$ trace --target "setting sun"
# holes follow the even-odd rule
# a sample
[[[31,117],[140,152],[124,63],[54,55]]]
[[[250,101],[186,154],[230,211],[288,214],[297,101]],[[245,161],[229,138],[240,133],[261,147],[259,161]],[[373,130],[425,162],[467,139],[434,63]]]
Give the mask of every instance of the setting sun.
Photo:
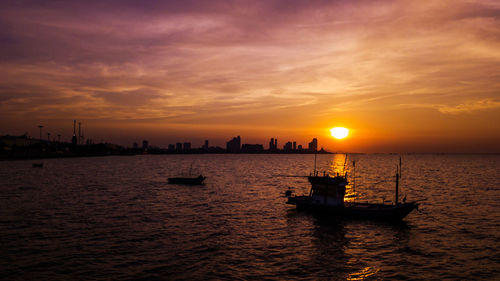
[[[342,127],[337,127],[330,129],[331,136],[337,139],[343,139],[348,136],[349,132],[350,131],[346,128]]]

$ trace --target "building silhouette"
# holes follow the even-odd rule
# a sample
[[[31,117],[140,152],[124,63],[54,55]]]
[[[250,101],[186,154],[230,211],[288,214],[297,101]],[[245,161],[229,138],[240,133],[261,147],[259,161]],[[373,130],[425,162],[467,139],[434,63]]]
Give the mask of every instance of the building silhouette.
[[[241,152],[246,153],[260,153],[264,151],[264,146],[261,144],[243,144],[241,148]]]
[[[236,153],[240,152],[241,140],[240,136],[235,137],[226,143],[226,152],[231,153]]]
[[[283,150],[287,152],[288,152],[292,151],[293,147],[292,144],[293,143],[289,141],[284,145]]]
[[[202,147],[205,152],[208,151],[209,147],[209,140],[205,140],[203,147]]]
[[[311,152],[316,152],[318,147],[318,142],[316,138],[312,138],[314,139],[308,144],[308,150]]]
[[[179,142],[175,143],[175,151],[180,152],[182,152],[182,142]]]
[[[271,138],[269,144],[269,150],[272,151],[276,151],[278,150],[277,143],[277,139]]]
[[[182,152],[182,147],[183,149],[182,143],[176,143],[176,144],[175,148],[176,152]]]
[[[76,120],[74,120],[74,126],[73,131],[72,142],[71,140],[73,148],[75,148],[77,144],[76,129]]]

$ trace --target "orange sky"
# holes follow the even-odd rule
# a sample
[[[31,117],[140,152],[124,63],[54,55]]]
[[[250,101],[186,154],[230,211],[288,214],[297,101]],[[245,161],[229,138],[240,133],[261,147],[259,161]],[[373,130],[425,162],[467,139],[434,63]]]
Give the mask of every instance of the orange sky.
[[[44,1],[1,1],[0,10],[0,134],[20,134],[27,132],[32,136],[38,136],[38,124],[44,125],[44,131],[70,139],[72,132],[72,119],[83,121],[85,137],[127,145],[147,139],[154,145],[163,147],[177,141],[191,141],[196,148],[206,138],[214,145],[222,145],[233,136],[240,135],[244,143],[268,143],[270,137],[278,137],[280,147],[289,140],[305,145],[314,137],[319,138],[319,145],[333,151],[372,152],[500,152],[500,3],[496,1],[282,1],[156,1],[146,4],[142,1],[86,1],[79,3]],[[349,138],[340,141],[330,138],[328,128],[342,125],[352,130]]]

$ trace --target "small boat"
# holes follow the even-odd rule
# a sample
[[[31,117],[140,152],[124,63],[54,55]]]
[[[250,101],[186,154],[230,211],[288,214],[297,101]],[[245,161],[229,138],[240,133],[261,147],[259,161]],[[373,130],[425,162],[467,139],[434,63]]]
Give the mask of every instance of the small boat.
[[[344,202],[344,198],[346,191],[346,187],[348,184],[347,174],[332,176],[325,174],[319,176],[315,170],[314,174],[307,177],[312,186],[309,195],[301,196],[288,196],[287,204],[291,204],[296,206],[297,210],[312,211],[317,213],[330,215],[340,219],[349,218],[375,219],[396,221],[401,220],[409,214],[412,210],[417,209],[419,204],[415,202],[406,202],[406,196],[401,203],[398,200],[398,188],[400,173],[400,168],[396,175],[396,192],[394,204]]]
[[[197,177],[176,177],[168,178],[168,183],[172,184],[176,184],[195,185],[201,185],[206,178],[206,177],[200,175]]]
[[[32,167],[38,168],[42,168],[43,167],[43,163],[32,163]]]
[[[204,180],[207,178],[205,177],[200,174],[199,176],[195,177],[193,175],[193,165],[191,164],[190,166],[189,173],[184,176],[180,177],[174,177],[168,178],[168,183],[173,184],[195,185],[202,185]]]

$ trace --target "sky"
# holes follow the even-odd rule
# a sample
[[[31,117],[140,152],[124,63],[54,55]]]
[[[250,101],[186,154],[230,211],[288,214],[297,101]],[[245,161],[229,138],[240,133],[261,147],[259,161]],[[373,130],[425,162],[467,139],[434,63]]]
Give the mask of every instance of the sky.
[[[240,134],[243,143],[262,143],[267,148],[270,137],[278,138],[278,147],[291,140],[305,146],[315,136],[320,146],[331,151],[360,152],[431,152],[500,153],[500,2],[495,0],[383,1],[307,1],[289,0],[273,1],[16,1],[4,0],[0,5],[0,134],[39,136],[38,125],[44,125],[43,132],[69,140],[73,132],[73,120],[81,121],[85,137],[129,146],[146,138],[153,145],[165,147],[170,143],[190,141],[197,148],[207,138],[211,145],[225,146],[225,142]],[[350,136],[337,141],[329,135],[329,129],[338,126],[349,128]]]

